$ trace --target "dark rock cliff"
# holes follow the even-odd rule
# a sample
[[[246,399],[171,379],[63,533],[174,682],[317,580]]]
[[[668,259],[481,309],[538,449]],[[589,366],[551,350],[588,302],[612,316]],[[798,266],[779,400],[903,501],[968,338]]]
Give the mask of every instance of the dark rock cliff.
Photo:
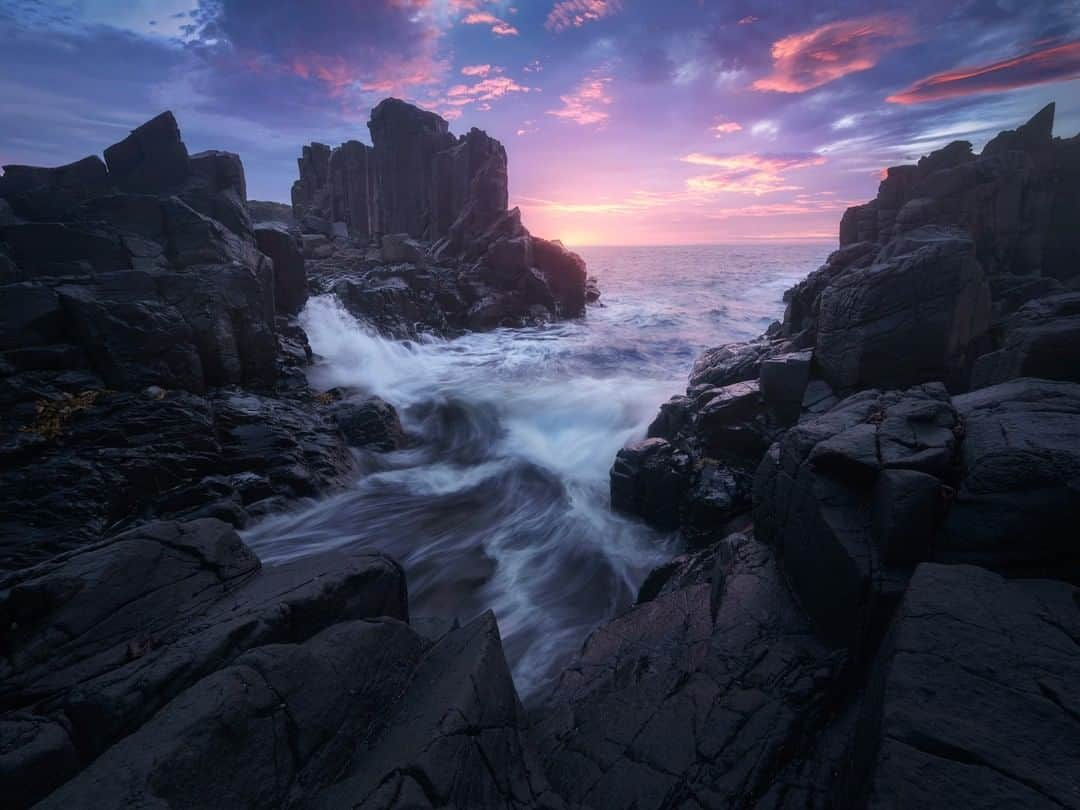
[[[392,97],[379,103],[372,111],[369,127],[373,146],[351,140],[334,149],[317,142],[304,147],[292,193],[293,207],[311,263],[312,286],[320,293],[334,293],[349,311],[392,337],[415,337],[423,331],[443,335],[502,326],[515,326],[584,315],[586,301],[599,297],[594,285],[587,291],[585,262],[559,243],[533,237],[523,225],[518,209],[508,209],[507,153],[501,143],[475,128],[459,138],[452,135],[444,118]]]
[[[464,211],[488,213],[489,219],[468,236],[478,236],[508,209],[507,156],[502,144],[475,128],[460,139],[450,134],[447,122],[437,115],[391,97],[379,103],[372,111],[369,126],[372,147],[353,140],[333,149],[317,142],[305,147],[298,162],[299,178],[293,185],[292,200],[298,218],[311,215],[333,222],[344,222],[351,236],[362,238],[401,233],[433,243],[447,236]]]
[[[554,693],[537,732],[547,771],[564,796],[593,806],[678,807],[1079,807],[1075,778],[1061,776],[1080,751],[1074,680],[1080,666],[1080,548],[1074,540],[1080,507],[1074,483],[1080,464],[1080,353],[1075,290],[1080,286],[1076,227],[1064,225],[1080,221],[1080,138],[1052,138],[1053,104],[1023,126],[995,137],[978,156],[962,141],[888,172],[875,201],[848,210],[840,226],[840,249],[786,296],[786,316],[755,341],[710,349],[696,362],[687,392],[664,405],[645,439],[620,451],[611,472],[612,504],[661,527],[680,529],[692,551],[650,575],[632,611],[594,633]]]

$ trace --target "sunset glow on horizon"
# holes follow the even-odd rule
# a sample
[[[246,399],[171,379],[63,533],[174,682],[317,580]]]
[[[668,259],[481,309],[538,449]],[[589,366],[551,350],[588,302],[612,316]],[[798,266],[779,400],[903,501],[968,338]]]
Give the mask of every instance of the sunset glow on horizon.
[[[873,197],[885,167],[911,161],[955,139],[969,139],[978,150],[991,135],[1029,117],[1051,99],[1058,102],[1056,134],[1068,137],[1080,130],[1080,18],[1072,2],[1037,2],[1013,9],[991,2],[943,3],[917,0],[900,11],[885,2],[812,3],[619,0],[319,0],[302,6],[282,0],[85,0],[54,8],[28,0],[0,0],[0,31],[3,35],[0,152],[3,163],[53,165],[74,161],[164,109],[174,110],[190,149],[223,148],[242,154],[251,198],[288,201],[301,145],[314,140],[333,145],[352,138],[369,142],[366,123],[372,105],[391,94],[443,115],[457,134],[478,126],[503,142],[509,155],[511,197],[531,231],[575,245],[649,245],[834,239],[843,209]]]

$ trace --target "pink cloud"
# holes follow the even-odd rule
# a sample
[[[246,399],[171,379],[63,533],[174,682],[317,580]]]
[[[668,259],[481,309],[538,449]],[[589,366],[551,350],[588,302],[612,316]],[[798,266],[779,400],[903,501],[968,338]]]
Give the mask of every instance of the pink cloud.
[[[515,36],[519,34],[518,29],[503,20],[488,12],[475,12],[467,15],[462,22],[468,25],[491,25],[491,32],[499,36]]]
[[[263,2],[257,15],[244,13],[245,5],[236,3],[210,3],[199,33],[205,51],[212,52],[220,64],[265,76],[292,74],[313,83],[312,91],[322,90],[332,97],[343,98],[355,91],[390,92],[403,95],[413,88],[442,80],[448,66],[439,55],[440,31],[425,14],[431,0],[376,0],[362,4],[319,0],[310,8],[302,26],[297,24],[297,6],[283,2]]]
[[[686,188],[699,193],[714,193],[721,192],[744,193],[758,196],[779,191],[798,190],[800,186],[789,184],[784,176],[785,172],[825,164],[825,158],[814,153],[802,154],[757,154],[753,153],[726,155],[692,153],[681,158],[682,162],[698,166],[704,166],[717,170],[709,174],[688,178]]]
[[[904,90],[887,97],[887,101],[906,105],[990,92],[1001,92],[1023,87],[1065,80],[1080,76],[1080,40],[1042,48],[1019,56],[987,64],[960,68],[931,75],[916,82]]]
[[[479,64],[477,65],[470,65],[462,67],[460,71],[462,75],[473,77],[480,77],[487,76],[492,70],[492,66],[489,64]],[[495,72],[499,72],[497,68]]]
[[[608,76],[593,74],[580,83],[572,93],[559,96],[563,106],[557,109],[548,110],[547,114],[582,125],[604,124],[609,118],[609,112],[603,108],[614,102],[608,91],[612,79]]]
[[[715,137],[719,138],[729,134],[733,134],[742,131],[743,127],[739,123],[731,121],[720,122],[712,126],[711,129]]]
[[[488,102],[502,97],[511,93],[524,93],[531,92],[533,88],[521,85],[511,78],[503,76],[496,76],[486,78],[471,85],[459,84],[452,87],[447,91],[447,103],[456,106],[462,106],[476,102]]]
[[[548,16],[544,26],[550,30],[558,32],[573,27],[580,27],[591,21],[598,20],[616,14],[622,10],[621,0],[562,0],[555,4]]]
[[[754,82],[752,87],[757,90],[787,93],[800,93],[834,81],[846,75],[873,68],[885,53],[912,41],[911,26],[907,19],[898,15],[885,14],[828,23],[819,27],[785,37],[773,43],[771,50],[773,61],[772,73]]]

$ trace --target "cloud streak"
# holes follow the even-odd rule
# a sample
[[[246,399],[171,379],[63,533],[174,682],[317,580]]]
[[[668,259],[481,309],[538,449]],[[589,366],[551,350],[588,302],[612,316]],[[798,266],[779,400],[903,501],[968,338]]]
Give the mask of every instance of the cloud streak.
[[[960,68],[931,75],[915,82],[907,88],[887,97],[887,101],[895,104],[908,105],[992,92],[1002,92],[1029,86],[1065,80],[1080,76],[1080,40],[1037,49],[1015,57],[986,64]]]
[[[562,0],[554,5],[545,22],[545,28],[555,32],[560,32],[573,27],[581,27],[587,23],[611,16],[622,10],[621,0]]]
[[[720,122],[715,124],[710,128],[715,137],[719,138],[742,131],[743,128],[740,123],[728,121],[729,122]]]
[[[583,126],[596,125],[606,123],[609,118],[609,113],[606,107],[612,104],[613,99],[608,90],[612,81],[610,76],[594,73],[579,84],[572,93],[560,96],[562,107],[548,110],[546,114]]]
[[[771,49],[773,62],[772,73],[753,82],[753,88],[759,91],[786,93],[801,93],[825,85],[852,73],[864,71],[874,67],[885,53],[912,41],[912,27],[904,16],[883,14],[834,22],[784,37],[774,42]]]
[[[697,166],[704,166],[717,170],[709,174],[692,177],[687,180],[687,189],[701,193],[729,192],[759,196],[780,191],[798,190],[802,187],[788,183],[784,175],[786,172],[824,164],[827,160],[822,156],[814,153],[796,154],[764,154],[750,153],[727,155],[692,153],[681,158],[682,162]]]
[[[475,12],[467,15],[463,18],[462,22],[467,25],[489,25],[491,32],[500,37],[517,36],[519,33],[518,29],[504,20],[488,12]]]
[[[520,84],[510,77],[502,76],[493,76],[479,81],[471,85],[459,84],[451,87],[447,92],[447,103],[454,106],[462,106],[478,102],[487,102],[495,100],[512,93],[528,93],[534,89]]]

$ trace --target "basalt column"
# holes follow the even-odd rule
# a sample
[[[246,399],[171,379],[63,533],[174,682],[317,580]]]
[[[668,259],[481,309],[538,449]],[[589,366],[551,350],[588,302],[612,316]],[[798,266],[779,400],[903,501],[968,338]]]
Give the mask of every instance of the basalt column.
[[[406,233],[421,238],[431,239],[436,236],[436,231],[432,193],[435,186],[435,155],[455,145],[455,140],[448,130],[448,123],[435,113],[422,110],[397,99],[385,99],[373,109],[369,126],[373,145],[375,233]]]

